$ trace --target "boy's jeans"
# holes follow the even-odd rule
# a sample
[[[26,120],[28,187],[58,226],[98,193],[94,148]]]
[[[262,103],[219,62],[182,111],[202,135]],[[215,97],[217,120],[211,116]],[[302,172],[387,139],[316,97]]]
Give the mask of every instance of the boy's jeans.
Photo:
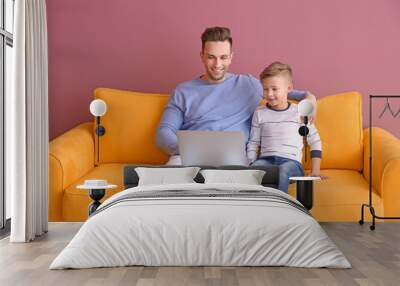
[[[268,156],[266,157],[262,157],[255,161],[252,165],[255,166],[266,166],[275,165],[279,166],[279,180],[278,189],[288,194],[289,177],[300,176],[304,176],[304,170],[301,164],[297,161],[282,157],[276,156]]]

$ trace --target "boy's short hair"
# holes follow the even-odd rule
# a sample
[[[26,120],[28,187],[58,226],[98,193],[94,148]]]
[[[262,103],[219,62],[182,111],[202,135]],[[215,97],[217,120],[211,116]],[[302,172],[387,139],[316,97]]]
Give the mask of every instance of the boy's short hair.
[[[265,79],[266,78],[273,77],[279,75],[283,75],[287,76],[290,81],[292,81],[292,70],[290,66],[286,64],[276,61],[267,66],[261,73],[260,75],[260,79],[261,81]]]
[[[205,29],[201,36],[202,46],[202,52],[204,49],[205,43],[209,41],[219,41],[223,42],[225,41],[229,41],[231,48],[232,46],[232,39],[230,29],[225,27],[221,27],[215,26],[217,27],[210,27]]]

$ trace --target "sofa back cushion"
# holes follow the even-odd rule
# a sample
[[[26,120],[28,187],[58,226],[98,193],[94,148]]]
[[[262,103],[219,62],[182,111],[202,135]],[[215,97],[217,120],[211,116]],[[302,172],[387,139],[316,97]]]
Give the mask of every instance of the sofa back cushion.
[[[318,100],[317,109],[317,115],[316,126],[320,135],[322,143],[322,162],[321,169],[344,169],[361,171],[363,167],[363,139],[362,116],[362,96],[357,92],[348,92],[329,96],[325,96]],[[305,165],[308,170],[311,167],[309,153]]]
[[[101,119],[101,123],[106,129],[105,135],[100,138],[100,158],[99,163],[127,163],[150,164],[164,164],[169,157],[156,146],[156,131],[165,106],[168,100],[168,95],[133,92],[103,88],[97,88],[95,92],[95,98],[103,99],[107,104],[108,108],[106,113]],[[349,92],[323,97],[318,100],[317,120],[316,125],[321,137],[323,150],[322,169],[345,169],[361,171],[363,166],[363,149],[361,95],[356,92]],[[308,153],[307,162],[303,161],[305,168],[310,169],[310,159]],[[95,140],[96,149],[97,153],[97,140]]]
[[[99,138],[100,149],[99,150],[99,163],[132,163],[155,164],[164,164],[167,160],[167,155],[160,150],[156,145],[156,131],[165,106],[168,100],[168,95],[133,92],[103,88],[97,88],[94,93],[95,98],[101,99],[105,101],[107,105],[107,112],[101,119],[101,125],[105,126],[106,133]],[[97,153],[97,138],[95,142]]]

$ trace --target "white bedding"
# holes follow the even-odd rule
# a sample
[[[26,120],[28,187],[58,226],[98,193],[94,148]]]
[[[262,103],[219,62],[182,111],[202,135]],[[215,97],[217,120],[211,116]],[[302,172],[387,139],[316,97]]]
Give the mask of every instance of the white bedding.
[[[341,252],[329,238],[317,222],[308,214],[288,204],[272,200],[265,200],[261,198],[211,197],[186,197],[141,199],[124,201],[104,207],[113,201],[134,192],[173,190],[200,190],[207,188],[230,191],[247,190],[262,190],[272,195],[278,195],[296,202],[293,198],[275,189],[252,185],[210,184],[192,184],[135,187],[116,194],[99,206],[104,209],[87,220],[72,240],[50,265],[50,269],[103,267],[135,265],[156,266],[186,266],[190,265],[239,266],[281,266],[351,268],[350,264]]]

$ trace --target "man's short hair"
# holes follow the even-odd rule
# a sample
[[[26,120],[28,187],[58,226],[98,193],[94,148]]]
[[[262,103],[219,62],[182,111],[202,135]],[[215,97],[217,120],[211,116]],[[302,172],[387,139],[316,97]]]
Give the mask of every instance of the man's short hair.
[[[267,66],[261,73],[260,75],[260,79],[261,81],[267,78],[272,77],[279,75],[283,75],[287,76],[290,81],[292,81],[292,70],[290,66],[286,64],[276,61]]]
[[[211,41],[215,41],[215,42],[219,41],[223,42],[225,41],[229,41],[231,48],[232,46],[232,39],[230,29],[225,27],[221,27],[215,26],[217,27],[210,27],[205,29],[201,36],[202,44],[202,52],[204,49],[205,43]]]

